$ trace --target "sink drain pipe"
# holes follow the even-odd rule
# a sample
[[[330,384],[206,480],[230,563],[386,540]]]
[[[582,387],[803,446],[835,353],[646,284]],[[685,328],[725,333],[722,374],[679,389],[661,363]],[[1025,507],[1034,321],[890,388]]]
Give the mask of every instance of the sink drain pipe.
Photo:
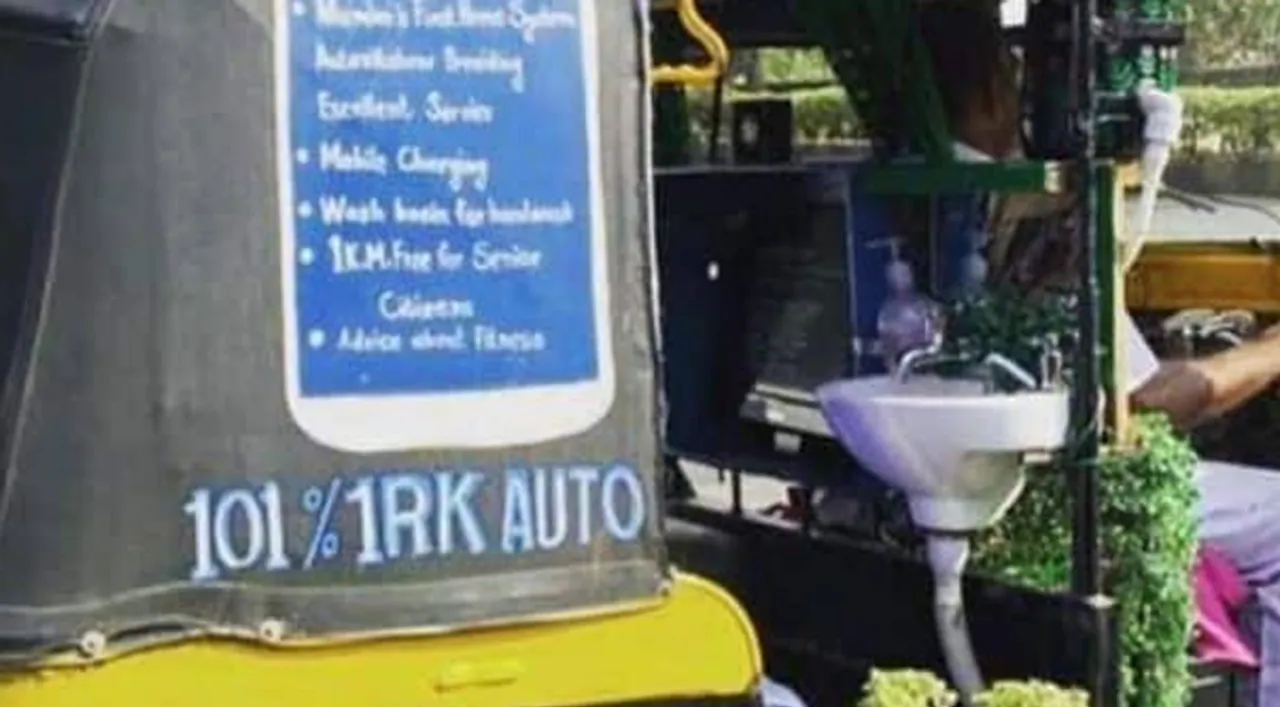
[[[974,699],[983,689],[983,682],[970,639],[963,597],[963,575],[970,551],[969,537],[958,534],[930,533],[927,537],[927,554],[934,580],[934,608],[937,633],[951,680],[965,705],[971,705]]]

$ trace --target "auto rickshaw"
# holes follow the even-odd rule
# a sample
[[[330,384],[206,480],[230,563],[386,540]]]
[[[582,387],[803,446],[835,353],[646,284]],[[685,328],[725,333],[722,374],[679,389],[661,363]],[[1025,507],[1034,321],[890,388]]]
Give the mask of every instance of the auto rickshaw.
[[[80,0],[52,3],[4,0],[0,2],[0,155],[0,702],[7,707],[103,707],[109,705],[434,705],[750,704],[763,669],[753,624],[724,589],[668,564],[657,488],[659,408],[648,203],[644,19],[623,3],[358,3],[335,0]]]
[[[1086,225],[1102,290],[1080,310],[1091,345],[1112,339],[1110,315],[1122,292],[1114,267],[1113,167],[1090,145],[1014,164],[974,166],[939,158],[947,136],[918,121],[900,136],[927,160],[787,166],[769,149],[735,169],[684,167],[651,174],[648,84],[718,81],[730,48],[754,41],[819,44],[839,58],[843,23],[823,20],[849,4],[805,0],[807,21],[774,2],[673,3],[643,9],[614,2],[493,3],[347,2],[340,0],[75,0],[52,5],[0,0],[0,84],[25,107],[0,113],[2,248],[0,476],[0,701],[9,706],[433,703],[445,705],[754,704],[763,662],[817,705],[850,703],[869,664],[940,666],[923,564],[889,547],[744,515],[741,470],[806,479],[860,478],[831,438],[813,432],[812,400],[787,394],[849,363],[848,267],[822,274],[817,319],[773,286],[796,272],[784,234],[825,254],[856,219],[864,238],[889,224],[878,203],[888,196],[968,198],[973,190],[1057,192],[1069,174],[1104,207]],[[1043,677],[1086,688],[1095,705],[1116,703],[1115,605],[1097,586],[1096,490],[1084,474],[1072,490],[1081,504],[1077,581],[1071,593],[1028,592],[980,577],[967,582],[972,633],[992,675]],[[664,504],[658,484],[664,454],[729,470],[734,499],[729,514],[686,500]],[[710,62],[649,68],[648,21],[681,24]],[[810,353],[771,349],[745,366],[744,340],[799,320],[826,339]],[[918,94],[879,83],[857,106],[887,127]],[[1083,368],[1079,409],[1096,410],[1115,358]],[[1046,25],[1089,37],[1096,2]],[[904,31],[892,3],[865,0],[884,28]],[[1091,75],[1088,41],[1054,49]],[[852,60],[834,62],[842,80],[885,78]],[[1090,88],[1066,102],[1092,124]],[[1085,462],[1098,455],[1097,431],[1076,451]],[[778,255],[769,273],[752,268],[764,251]],[[739,128],[773,121],[764,107]],[[673,559],[718,583],[672,568]]]

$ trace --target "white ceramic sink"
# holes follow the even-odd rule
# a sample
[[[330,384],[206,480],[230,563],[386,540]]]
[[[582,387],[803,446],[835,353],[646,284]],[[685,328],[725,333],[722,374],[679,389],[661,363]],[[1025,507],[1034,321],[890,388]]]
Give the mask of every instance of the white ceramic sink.
[[[914,521],[925,530],[964,532],[982,529],[998,521],[1016,498],[1024,485],[1023,462],[1026,453],[1055,451],[1064,445],[1069,425],[1069,396],[1065,390],[1020,392],[1012,394],[986,394],[980,381],[919,376],[900,383],[884,375],[831,382],[818,389],[818,398],[830,428],[844,446],[868,471],[907,494]]]

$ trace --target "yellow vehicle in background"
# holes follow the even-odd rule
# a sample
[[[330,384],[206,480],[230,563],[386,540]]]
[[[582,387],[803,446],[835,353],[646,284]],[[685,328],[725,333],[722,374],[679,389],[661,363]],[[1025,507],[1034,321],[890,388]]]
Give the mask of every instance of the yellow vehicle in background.
[[[1273,215],[1267,213],[1274,205],[1274,200],[1244,197],[1224,203],[1206,202],[1213,212],[1167,198],[1160,205],[1155,222],[1155,231],[1147,240],[1142,254],[1128,277],[1126,288],[1130,307],[1136,310],[1174,311],[1197,308],[1220,310],[1245,310],[1265,315],[1280,313],[1280,259],[1274,251],[1275,233],[1280,229]]]
[[[654,294],[650,285],[645,20],[624,3],[357,3],[334,0],[79,0],[55,3],[0,0],[0,88],[16,102],[0,118],[0,564],[0,703],[7,707],[465,705],[469,707],[753,703],[763,667],[756,635],[742,608],[720,587],[668,565],[657,479],[659,460]],[[724,69],[723,52],[710,69],[658,69],[655,80],[699,81]],[[718,41],[685,2],[681,13],[697,37]]]

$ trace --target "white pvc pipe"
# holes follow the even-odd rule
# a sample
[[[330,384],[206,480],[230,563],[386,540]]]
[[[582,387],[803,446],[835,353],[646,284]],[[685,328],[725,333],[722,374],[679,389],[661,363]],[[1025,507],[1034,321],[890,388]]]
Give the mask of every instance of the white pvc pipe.
[[[1141,162],[1141,192],[1137,217],[1134,232],[1143,236],[1150,233],[1159,192],[1163,179],[1163,175],[1170,158],[1171,146],[1166,143],[1148,143],[1143,150]]]
[[[1139,105],[1146,118],[1144,129],[1144,145],[1141,162],[1141,192],[1137,216],[1123,264],[1126,270],[1135,263],[1141,251],[1143,243],[1150,233],[1160,190],[1173,146],[1179,139],[1183,121],[1183,102],[1179,96],[1156,88],[1154,82],[1145,79],[1136,91]]]
[[[953,685],[966,705],[971,705],[974,699],[983,689],[983,680],[970,640],[964,606],[962,582],[964,569],[969,555],[969,539],[963,536],[930,534],[927,539],[927,553],[935,584],[935,618],[939,640]]]

